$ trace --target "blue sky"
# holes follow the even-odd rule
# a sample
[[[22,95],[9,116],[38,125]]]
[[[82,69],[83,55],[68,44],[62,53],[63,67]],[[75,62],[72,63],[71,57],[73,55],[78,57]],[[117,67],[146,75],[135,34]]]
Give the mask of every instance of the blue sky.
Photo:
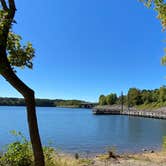
[[[156,18],[156,13],[152,10],[145,8],[141,3],[136,0],[121,1],[99,0],[49,0],[45,1],[33,0],[24,1],[20,0],[16,0],[17,8],[17,12],[16,17],[17,23],[14,27],[14,31],[22,35],[24,42],[31,41],[36,49],[36,56],[34,60],[34,70],[27,69],[23,70],[18,70],[17,75],[36,91],[36,97],[43,98],[81,99],[89,101],[97,101],[99,95],[114,92],[118,94],[123,90],[125,92],[131,87],[137,87],[141,89],[146,88],[150,89],[157,88],[166,83],[166,67],[160,66],[160,59],[164,52],[165,43],[163,42],[166,38],[165,34],[161,30],[161,26],[159,22]],[[0,78],[0,96],[20,97],[19,93],[14,90],[1,76]]]

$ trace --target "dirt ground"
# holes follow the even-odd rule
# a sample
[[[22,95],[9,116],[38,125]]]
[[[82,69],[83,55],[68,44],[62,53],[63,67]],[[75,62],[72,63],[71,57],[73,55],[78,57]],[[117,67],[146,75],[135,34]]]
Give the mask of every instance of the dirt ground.
[[[108,155],[102,155],[97,157],[93,159],[94,161],[93,166],[166,166],[166,151],[161,151],[163,152],[147,152],[136,154],[127,154],[119,156],[116,159],[112,158],[108,158]]]

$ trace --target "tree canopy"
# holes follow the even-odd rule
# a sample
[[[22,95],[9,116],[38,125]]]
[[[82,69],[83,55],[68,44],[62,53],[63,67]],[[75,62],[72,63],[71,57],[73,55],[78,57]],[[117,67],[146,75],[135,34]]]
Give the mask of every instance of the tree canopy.
[[[107,105],[111,105],[115,104],[117,99],[117,95],[114,93],[112,93],[106,96],[106,103]]]
[[[128,105],[130,107],[142,105],[146,105],[151,104],[161,106],[166,106],[166,86],[162,86],[158,89],[151,90],[145,89],[141,90],[137,88],[130,88],[127,93],[127,94],[123,96],[123,101],[126,106]],[[104,96],[106,95],[100,95],[99,100],[99,105],[107,105],[120,104],[122,103],[122,99],[121,96],[118,96],[117,98],[117,94],[113,93],[109,93],[111,94]]]
[[[35,51],[31,43],[29,42],[28,42],[24,45],[21,44],[22,38],[21,36],[13,32],[13,24],[17,23],[16,22],[13,18],[12,22],[9,17],[10,10],[5,10],[3,9],[5,8],[7,9],[7,7],[4,1],[1,1],[3,8],[0,9],[0,36],[2,37],[4,31],[7,26],[10,26],[8,30],[7,38],[6,47],[7,56],[11,66],[16,67],[21,67],[21,68],[25,67],[32,68],[33,66],[33,65],[32,61],[35,55]],[[11,26],[10,24],[11,21]],[[3,44],[5,44],[4,42]]]
[[[153,7],[154,9],[157,13],[157,18],[161,21],[161,25],[162,25],[164,31],[166,28],[166,4],[165,0],[139,0],[142,1],[148,8]]]
[[[152,8],[150,7],[154,8],[154,9],[157,13],[157,17],[160,21],[162,26],[162,30],[165,31],[166,29],[166,4],[165,0],[139,0],[142,2],[149,8]],[[166,65],[166,55],[164,55],[161,59],[161,63],[164,65]],[[165,51],[166,53],[166,48]]]
[[[100,95],[99,100],[99,105],[106,105],[107,104],[106,100],[106,96],[102,95]]]
[[[32,61],[35,55],[35,52],[33,47],[31,43],[29,42],[27,42],[27,44],[22,46],[21,43],[22,37],[18,35],[13,32],[12,33],[12,28],[11,31],[8,36],[7,46],[8,58],[11,65],[15,67],[20,67],[22,68],[27,67],[31,69],[32,69],[33,65]]]

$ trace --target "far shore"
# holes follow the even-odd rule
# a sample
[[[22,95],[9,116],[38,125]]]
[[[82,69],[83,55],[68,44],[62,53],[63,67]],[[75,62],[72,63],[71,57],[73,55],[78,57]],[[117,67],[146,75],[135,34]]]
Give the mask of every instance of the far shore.
[[[93,109],[91,108],[83,107],[75,106],[69,105],[71,106],[48,106],[50,105],[46,106],[48,105],[44,106],[36,105],[36,107],[45,107],[58,108],[65,108],[78,109]],[[0,105],[0,107],[26,107],[26,105]]]

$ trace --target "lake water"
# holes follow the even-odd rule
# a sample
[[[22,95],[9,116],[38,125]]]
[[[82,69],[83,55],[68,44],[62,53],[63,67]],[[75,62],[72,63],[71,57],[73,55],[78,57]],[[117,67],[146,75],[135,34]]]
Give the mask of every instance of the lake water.
[[[163,136],[166,136],[166,120],[160,120],[147,118],[112,115],[101,115],[97,116],[92,114],[91,110],[85,109],[54,108],[38,107],[37,110],[40,131],[43,144],[48,145],[51,141],[51,146],[52,146],[65,152],[69,152],[73,153],[77,152],[82,153],[100,153],[104,152],[111,147],[116,147],[117,152],[133,152],[140,151],[144,148],[151,149],[156,149],[161,148]],[[3,147],[4,145],[16,140],[8,131],[14,130],[21,131],[24,135],[28,137],[28,131],[27,124],[25,107],[0,107],[0,147]]]

